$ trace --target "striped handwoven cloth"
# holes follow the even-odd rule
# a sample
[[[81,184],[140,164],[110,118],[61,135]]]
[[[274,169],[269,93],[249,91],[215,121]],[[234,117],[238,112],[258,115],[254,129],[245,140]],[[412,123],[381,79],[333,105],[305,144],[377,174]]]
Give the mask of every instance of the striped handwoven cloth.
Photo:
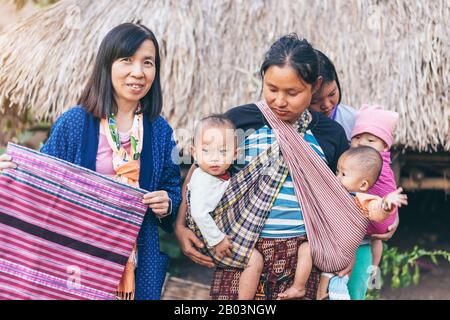
[[[99,299],[104,300],[114,299],[116,290],[148,207],[141,202],[145,191],[119,183],[89,170],[41,153],[13,144],[8,144],[7,152],[18,165],[18,169],[6,169],[0,175],[0,299]]]
[[[280,190],[283,182],[288,174],[288,169],[280,157],[278,144],[273,144],[268,149],[261,153],[251,162],[230,179],[229,185],[217,207],[211,214],[220,230],[229,236],[233,244],[232,256],[219,259],[209,247],[202,251],[213,257],[217,266],[224,267],[245,268],[252,250],[255,246],[274,201]],[[193,220],[188,206],[186,218],[186,223],[189,228],[194,231],[199,238],[203,240],[201,233]]]
[[[294,188],[301,205],[314,265],[324,272],[335,272],[345,269],[351,262],[358,247],[364,238],[369,221],[361,212],[351,195],[342,185],[320,157],[297,132],[293,126],[278,119],[269,108],[265,101],[261,101],[256,104],[272,127],[294,183]]]

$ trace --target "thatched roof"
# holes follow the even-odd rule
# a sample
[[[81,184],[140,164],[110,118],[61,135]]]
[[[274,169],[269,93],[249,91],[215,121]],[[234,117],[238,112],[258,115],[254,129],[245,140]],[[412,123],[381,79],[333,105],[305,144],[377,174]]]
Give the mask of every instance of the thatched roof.
[[[193,121],[208,113],[224,111],[233,106],[254,101],[260,97],[260,82],[257,72],[265,52],[273,41],[281,35],[294,31],[330,56],[335,63],[341,78],[344,103],[357,107],[364,103],[380,103],[399,112],[401,116],[396,135],[396,143],[419,150],[450,149],[449,119],[450,115],[449,87],[450,81],[450,9],[448,0],[440,0],[428,2],[404,0],[391,1],[271,0],[234,1],[186,0],[161,1],[153,0],[119,1],[66,0],[38,13],[0,35],[0,110],[16,104],[22,109],[31,108],[40,117],[54,117],[75,103],[89,75],[100,41],[110,29],[120,23],[139,19],[153,30],[161,43],[163,63],[162,76],[165,103],[164,114],[175,129],[191,128]],[[181,146],[187,146],[189,136],[185,132],[177,135]]]

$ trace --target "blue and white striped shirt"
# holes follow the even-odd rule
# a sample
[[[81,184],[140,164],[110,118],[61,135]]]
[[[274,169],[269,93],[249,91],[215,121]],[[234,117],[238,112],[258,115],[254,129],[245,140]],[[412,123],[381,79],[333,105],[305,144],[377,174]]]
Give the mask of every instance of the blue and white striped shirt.
[[[291,238],[303,235],[306,233],[302,214],[299,202],[295,194],[292,178],[288,175],[282,186],[269,214],[260,236],[264,238]],[[251,162],[251,160],[269,147],[275,140],[275,135],[268,126],[263,126],[245,139],[242,146],[244,150],[245,160],[245,165]],[[310,130],[305,133],[304,138],[317,153],[326,161],[325,154]]]

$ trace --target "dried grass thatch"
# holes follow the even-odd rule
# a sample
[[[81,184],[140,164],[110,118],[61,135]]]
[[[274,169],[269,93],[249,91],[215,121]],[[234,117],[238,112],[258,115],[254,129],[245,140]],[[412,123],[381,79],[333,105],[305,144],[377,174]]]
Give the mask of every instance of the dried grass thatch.
[[[54,118],[76,101],[90,73],[95,54],[101,40],[108,31],[119,23],[140,20],[154,31],[161,44],[163,63],[162,75],[165,103],[164,114],[174,128],[190,130],[194,121],[207,113],[224,111],[232,106],[254,101],[260,97],[260,82],[257,72],[266,50],[277,37],[290,32],[296,32],[332,58],[340,75],[344,94],[342,102],[357,107],[364,103],[381,103],[399,112],[401,118],[396,134],[396,143],[422,151],[439,149],[450,150],[450,106],[449,95],[450,73],[450,1],[438,0],[429,2],[404,0],[389,1],[299,0],[237,0],[233,1],[189,0],[158,1],[154,0],[120,1],[66,0],[40,12],[0,35],[1,59],[0,82],[0,111],[17,104],[21,109],[32,108],[37,116]],[[177,132],[180,146],[187,146],[190,134]]]

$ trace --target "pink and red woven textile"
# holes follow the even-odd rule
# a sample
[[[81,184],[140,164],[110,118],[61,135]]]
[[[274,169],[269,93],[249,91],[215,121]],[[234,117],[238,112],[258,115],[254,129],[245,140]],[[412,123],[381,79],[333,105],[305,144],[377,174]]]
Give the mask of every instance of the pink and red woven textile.
[[[8,144],[7,154],[11,155],[18,168],[5,170],[0,175],[0,299],[113,299],[124,268],[135,242],[147,208],[142,202],[144,190],[136,189],[109,179],[92,171],[35,151],[13,144]]]

